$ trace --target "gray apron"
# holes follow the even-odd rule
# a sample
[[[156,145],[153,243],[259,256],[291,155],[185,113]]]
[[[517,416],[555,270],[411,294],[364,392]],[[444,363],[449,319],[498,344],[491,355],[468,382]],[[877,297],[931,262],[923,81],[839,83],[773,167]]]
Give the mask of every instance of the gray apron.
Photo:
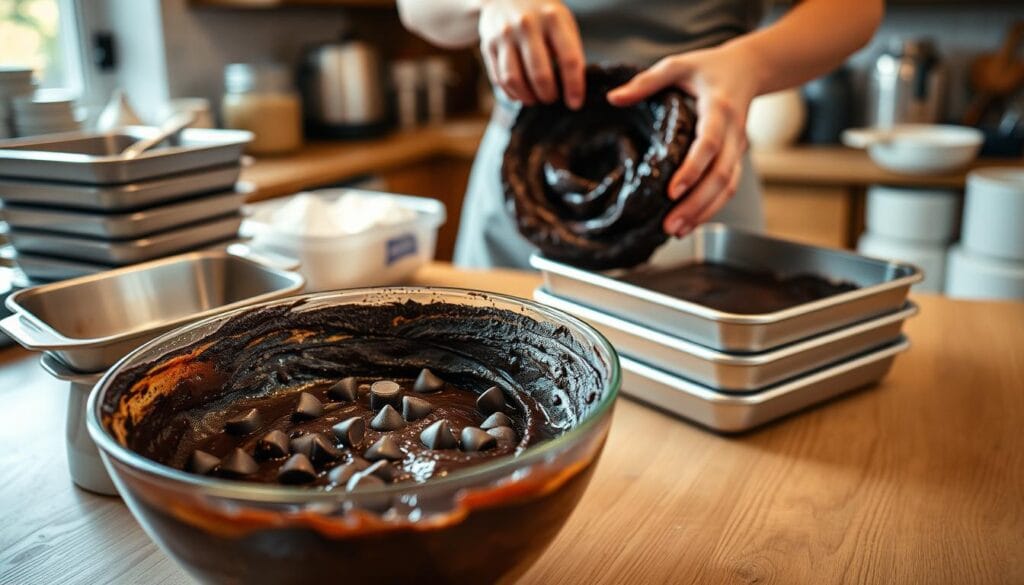
[[[566,2],[576,15],[588,60],[592,62],[621,62],[648,65],[667,55],[719,44],[754,28],[760,20],[764,6],[756,0],[578,0]],[[462,213],[454,260],[458,266],[478,268],[502,267],[528,268],[528,258],[535,248],[519,234],[512,217],[506,207],[500,176],[503,154],[509,139],[509,126],[518,105],[509,102],[498,92],[494,112],[485,133],[472,168]],[[749,157],[745,155],[743,172],[736,194],[712,220],[758,231],[764,226],[759,185]],[[677,240],[671,239],[656,252],[657,261],[669,261],[679,247]]]

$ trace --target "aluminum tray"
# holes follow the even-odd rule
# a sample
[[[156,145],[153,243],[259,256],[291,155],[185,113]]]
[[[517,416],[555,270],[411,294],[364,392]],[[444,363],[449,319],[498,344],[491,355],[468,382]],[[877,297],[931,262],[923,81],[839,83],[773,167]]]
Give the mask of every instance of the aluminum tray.
[[[128,160],[119,155],[125,148],[136,141],[157,134],[158,128],[134,125],[112,133],[78,132],[39,136],[6,142],[0,149],[0,175],[48,181],[62,181],[93,184],[121,184],[217,166],[238,164],[244,147],[252,138],[252,134],[246,131],[210,129],[185,129],[176,138]]]
[[[58,183],[0,178],[0,199],[6,202],[108,212],[125,212],[149,207],[206,193],[222,192],[231,188],[239,177],[241,168],[237,163],[229,166],[218,167],[144,181],[120,185],[102,186],[68,183]]]
[[[553,294],[615,315],[662,332],[720,350],[734,352],[761,352],[899,309],[903,306],[910,286],[922,279],[922,272],[912,265],[869,258],[852,253],[790,242],[736,229],[720,224],[704,224],[683,241],[682,263],[708,261],[770,271],[780,275],[813,274],[857,284],[858,289],[771,313],[757,314],[727,313],[640,287],[613,277],[624,272],[601,274],[582,270],[534,255],[530,260],[532,266],[542,271],[546,290]]]
[[[14,260],[17,265],[28,278],[34,281],[49,282],[89,275],[111,270],[109,266],[42,256],[36,256],[29,254],[21,254],[15,253]]]
[[[817,369],[891,342],[899,338],[904,321],[918,312],[916,305],[908,302],[901,310],[770,351],[753,354],[733,354],[725,353],[655,331],[551,295],[538,288],[534,293],[535,300],[583,319],[603,333],[621,354],[631,358],[719,391],[732,393],[756,391],[785,380],[795,378]]]
[[[38,286],[16,292],[7,298],[6,305],[14,314],[0,321],[0,328],[27,349],[50,352],[72,369],[82,372],[98,372],[106,369],[134,348],[168,330],[211,315],[246,305],[283,297],[299,292],[305,281],[297,272],[280,270],[220,250],[185,254],[80,278]]]
[[[740,395],[723,393],[669,374],[626,357],[620,357],[623,375],[622,392],[638,400],[673,413],[715,431],[727,433],[743,432],[880,380],[887,374],[897,354],[907,350],[911,343],[902,337],[899,341],[807,375],[756,393]]]
[[[108,214],[83,211],[73,211],[5,203],[3,207],[3,214],[10,228],[16,230],[30,229],[68,235],[118,240],[143,237],[212,218],[224,216],[240,210],[246,197],[255,189],[251,184],[239,183],[237,189],[133,212],[120,214]]]
[[[241,214],[234,214],[144,238],[118,241],[109,241],[35,231],[11,229],[9,234],[12,244],[19,253],[39,254],[115,266],[121,266],[146,261],[217,242],[235,238],[242,219]]]

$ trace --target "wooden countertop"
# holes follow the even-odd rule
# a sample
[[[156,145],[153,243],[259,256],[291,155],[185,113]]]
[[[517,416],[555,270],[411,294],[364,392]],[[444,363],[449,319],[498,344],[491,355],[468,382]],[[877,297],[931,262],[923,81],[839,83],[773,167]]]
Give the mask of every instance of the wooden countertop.
[[[251,199],[258,200],[292,193],[348,180],[361,175],[391,170],[433,158],[446,156],[472,160],[487,123],[481,118],[471,118],[409,131],[396,132],[381,139],[353,141],[311,142],[295,154],[279,157],[256,158],[254,164],[243,171],[242,178],[255,184],[257,188]],[[884,184],[913,187],[963,188],[966,172],[924,176],[902,175],[886,171],[873,163],[864,151],[838,146],[797,146],[792,148],[752,151],[752,157],[764,182],[832,186],[865,186],[873,184]],[[971,168],[993,166],[1024,165],[1022,159],[980,159]]]
[[[905,328],[913,343],[882,384],[738,437],[721,437],[624,398],[617,406],[609,441],[585,497],[555,542],[520,582],[524,584],[665,583],[1024,583],[1024,327],[1024,303],[961,301],[920,294],[921,313]],[[42,372],[35,356],[18,348],[0,351],[0,471],[0,583],[189,583],[189,578],[149,541],[119,499],[95,496],[72,487],[66,470],[63,443],[65,385]],[[539,282],[537,275],[507,271],[467,272],[436,263],[420,272],[418,283],[480,288],[527,296]]]

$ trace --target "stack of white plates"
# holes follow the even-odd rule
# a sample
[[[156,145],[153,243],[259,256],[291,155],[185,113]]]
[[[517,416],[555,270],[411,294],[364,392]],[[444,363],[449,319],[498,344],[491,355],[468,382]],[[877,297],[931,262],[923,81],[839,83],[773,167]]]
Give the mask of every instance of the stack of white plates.
[[[74,104],[73,99],[63,90],[40,90],[30,95],[23,95],[14,98],[12,104],[14,127],[16,134],[21,137],[67,132],[72,132],[80,130],[80,124],[76,121],[73,110]]]
[[[13,116],[11,102],[14,97],[33,93],[34,87],[32,79],[32,70],[26,67],[0,66],[0,139],[13,137],[12,118]]]
[[[1024,299],[1024,168],[990,168],[972,171],[968,176],[964,208],[962,238],[959,244],[950,249],[946,285],[948,295],[967,298],[999,298]]]
[[[958,203],[959,198],[955,192],[942,190],[907,189],[873,185],[868,192],[866,218],[867,231],[859,239],[857,250],[865,255],[911,263],[921,268],[925,275],[924,281],[914,286],[916,290],[930,292],[943,292],[945,273],[947,248],[956,230]]]

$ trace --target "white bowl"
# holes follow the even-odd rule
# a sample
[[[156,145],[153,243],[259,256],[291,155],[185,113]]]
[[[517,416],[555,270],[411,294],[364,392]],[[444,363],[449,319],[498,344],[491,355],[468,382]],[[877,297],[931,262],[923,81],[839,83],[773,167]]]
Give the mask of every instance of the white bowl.
[[[842,136],[843,143],[854,148],[866,148],[871,159],[880,166],[893,172],[909,174],[934,174],[950,172],[963,168],[976,158],[983,143],[984,135],[980,130],[964,126],[917,124],[907,124],[884,128],[863,128],[845,130]]]
[[[1003,167],[974,170],[968,175],[963,216],[962,244],[969,252],[1017,261],[1024,261],[1024,168]]]
[[[865,232],[860,236],[856,250],[861,254],[882,259],[900,261],[915,265],[923,271],[924,279],[912,287],[915,291],[924,292],[942,293],[945,278],[946,258],[947,251],[945,244],[932,244],[911,242]]]
[[[1011,261],[973,254],[965,250],[961,245],[957,244],[949,248],[946,282],[946,294],[952,297],[979,299],[1024,299],[1024,262]]]
[[[291,198],[274,199],[249,206],[250,217],[242,224],[241,236],[252,236],[250,245],[256,253],[267,252],[299,261],[299,271],[306,279],[306,292],[314,292],[357,287],[394,285],[403,283],[422,265],[434,258],[437,230],[445,222],[445,206],[439,200],[350,189],[326,189],[312,192],[330,204],[344,193],[353,193],[388,198],[402,207],[416,212],[409,221],[388,225],[380,225],[365,231],[349,234],[309,234],[284,232],[275,228],[273,220],[275,213],[286,205]]]
[[[947,190],[913,189],[899,188],[876,185],[869,188],[867,195],[866,220],[867,230],[873,234],[922,243],[945,244],[951,240],[954,234],[958,217],[958,196],[956,192]]]

